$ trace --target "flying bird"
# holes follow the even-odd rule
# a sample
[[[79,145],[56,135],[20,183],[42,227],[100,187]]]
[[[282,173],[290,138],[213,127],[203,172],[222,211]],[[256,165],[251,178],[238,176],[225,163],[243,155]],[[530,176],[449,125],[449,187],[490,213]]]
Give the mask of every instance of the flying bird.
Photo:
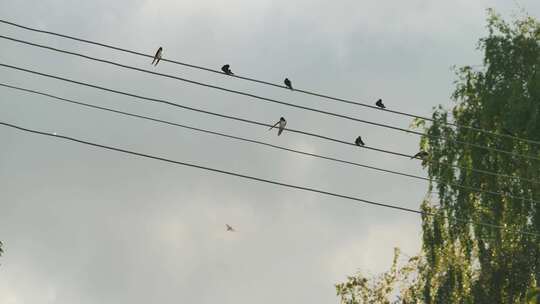
[[[235,232],[235,229],[229,225],[227,223],[226,226],[226,231],[229,232]]]
[[[293,90],[292,84],[291,81],[287,78],[285,78],[284,83],[289,89]]]
[[[417,153],[412,157],[411,158],[411,159],[418,158],[423,160],[428,156],[429,156],[428,152],[422,151],[421,151]]]
[[[365,144],[362,139],[361,136],[358,136],[355,141],[355,144],[358,146],[364,146]]]
[[[159,47],[153,59],[152,64],[153,66],[155,62],[155,65],[156,67],[162,57],[162,53],[163,49],[162,47]]]
[[[287,122],[284,117],[281,117],[279,121],[269,129],[269,131],[273,129],[275,127],[279,125],[278,137],[281,133],[282,133],[287,123]]]
[[[229,64],[225,64],[221,69],[225,74],[230,75],[234,75],[234,73],[230,70],[230,66]]]
[[[386,108],[382,101],[382,99],[378,99],[375,104],[376,106],[382,109],[385,109]]]

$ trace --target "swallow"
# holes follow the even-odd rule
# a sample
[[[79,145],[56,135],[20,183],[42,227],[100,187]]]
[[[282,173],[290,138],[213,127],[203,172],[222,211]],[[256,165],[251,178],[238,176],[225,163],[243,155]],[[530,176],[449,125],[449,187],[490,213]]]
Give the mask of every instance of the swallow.
[[[292,90],[293,90],[293,89],[291,81],[287,78],[285,78],[284,83],[287,87],[288,88]]]
[[[273,129],[275,127],[279,125],[278,137],[281,133],[282,133],[287,123],[287,122],[284,117],[281,117],[279,121],[269,129],[269,131]]]
[[[382,109],[385,109],[386,108],[382,101],[382,99],[378,99],[375,104],[376,106]]]
[[[362,139],[361,136],[358,136],[355,141],[355,144],[358,146],[364,146],[365,144]]]
[[[417,153],[412,157],[411,158],[411,159],[418,158],[423,160],[428,156],[429,156],[428,152],[422,151],[421,151]]]
[[[226,231],[229,232],[235,232],[235,229],[229,225],[227,223],[226,226]]]
[[[230,66],[229,64],[225,64],[221,69],[225,74],[230,75],[234,75],[234,73],[230,70]]]
[[[162,57],[162,53],[163,49],[162,47],[159,47],[153,59],[152,64],[153,66],[155,62],[155,65],[156,67]]]

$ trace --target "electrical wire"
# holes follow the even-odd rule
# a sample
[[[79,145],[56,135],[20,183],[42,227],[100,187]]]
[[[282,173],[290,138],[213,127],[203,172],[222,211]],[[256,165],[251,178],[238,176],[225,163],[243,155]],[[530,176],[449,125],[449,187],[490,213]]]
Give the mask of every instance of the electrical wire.
[[[168,74],[160,73],[127,65],[74,52],[64,50],[40,44],[0,35],[0,38],[19,43],[54,51],[79,57],[94,61],[108,64],[123,68],[176,80],[206,87],[239,95],[246,96],[255,99],[287,106],[330,116],[354,121],[366,124],[421,136],[425,136],[434,139],[442,139],[466,145],[473,147],[510,155],[510,156],[533,160],[540,161],[539,157],[521,154],[496,148],[483,146],[478,144],[452,139],[448,139],[444,137],[432,135],[386,124],[371,121],[333,112],[323,110],[304,106],[291,103],[261,96],[254,94],[226,88]]]
[[[111,45],[77,37],[50,31],[42,30],[0,19],[0,23],[2,23],[30,31],[51,35],[76,41],[99,46],[131,54],[149,58],[153,58],[153,55],[139,52]],[[370,104],[335,97],[307,90],[303,90],[295,88],[294,91],[330,100],[359,106],[374,109],[408,117],[422,119],[428,121],[435,122],[433,118],[390,109],[381,109]],[[488,130],[471,126],[460,125],[456,123],[448,122],[439,122],[445,125],[460,128],[472,130],[498,137],[508,138],[525,142],[536,145],[540,145],[539,141],[527,139],[503,133],[498,133]],[[169,59],[161,58],[160,61],[166,62],[214,73],[226,75],[220,71],[210,68]],[[239,75],[236,74],[227,76],[258,83],[289,90],[286,86],[279,84]]]
[[[135,94],[108,88],[101,86],[44,73],[6,64],[0,63],[0,66],[9,68],[33,74],[55,79],[80,85],[118,94],[152,102],[160,103],[188,110],[224,118],[267,127],[272,126],[272,125],[251,120],[195,108],[183,105],[162,99],[147,97]],[[432,160],[425,160],[428,162],[435,163],[473,172],[494,176],[540,184],[540,181],[513,176],[474,168],[468,168],[461,166],[450,164],[445,164]],[[290,132],[326,140],[329,141],[357,147],[356,145],[350,142],[329,137],[309,132],[287,128],[284,129]],[[392,151],[365,146],[361,148],[373,150],[402,157],[411,158],[410,155]]]
[[[360,167],[378,171],[425,181],[448,185],[464,189],[475,192],[490,194],[504,198],[505,197],[518,200],[528,201],[536,203],[540,202],[528,198],[515,196],[511,194],[479,189],[474,187],[467,186],[454,183],[443,182],[437,179],[432,179],[420,176],[382,168],[340,159],[333,157],[316,154],[271,144],[264,142],[224,133],[195,127],[187,125],[127,112],[74,100],[57,96],[39,91],[6,84],[0,82],[0,86],[24,92],[43,96],[62,102],[114,113],[126,116],[138,118],[195,131],[219,136],[227,138],[265,146],[280,150],[331,161]]]
[[[151,159],[182,166],[195,168],[220,174],[232,176],[264,183],[276,185],[283,187],[295,189],[353,201],[360,203],[387,208],[410,213],[418,214],[424,216],[436,216],[437,214],[400,206],[393,204],[382,203],[360,198],[317,189],[312,187],[300,186],[268,179],[261,178],[253,176],[225,170],[170,159],[111,146],[100,144],[76,138],[58,134],[35,130],[0,121],[0,125],[26,132],[65,140],[85,145],[136,156]],[[503,230],[510,231],[515,233],[540,237],[540,234],[533,232],[517,229],[509,228],[505,226],[483,222],[478,222],[455,217],[444,217],[472,225],[483,226]]]

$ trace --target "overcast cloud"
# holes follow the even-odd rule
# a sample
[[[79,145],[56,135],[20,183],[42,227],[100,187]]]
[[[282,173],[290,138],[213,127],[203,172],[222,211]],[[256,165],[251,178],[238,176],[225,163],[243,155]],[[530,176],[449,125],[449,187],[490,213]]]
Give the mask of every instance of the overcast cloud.
[[[333,285],[358,270],[376,274],[389,266],[394,246],[412,255],[420,249],[421,230],[419,216],[380,208],[115,153],[0,127],[0,240],[5,241],[6,253],[0,260],[0,304],[35,303],[163,303],[338,303]],[[100,41],[149,53],[163,45],[164,57],[217,68],[228,62],[235,73],[279,83],[288,76],[296,87],[370,103],[381,97],[390,108],[426,115],[438,104],[448,105],[455,78],[450,66],[481,64],[481,55],[474,47],[485,31],[486,8],[492,7],[507,17],[519,12],[514,2],[506,0],[407,1],[237,0],[190,1],[173,0],[21,1],[0,0],[0,18],[26,25]],[[161,156],[416,209],[426,194],[426,183],[312,158],[107,113],[54,102],[46,98],[0,88],[0,121],[71,136]],[[0,62],[6,63],[223,113],[273,123],[283,116],[290,122],[288,126],[351,141],[360,134],[368,145],[411,154],[418,150],[418,137],[298,110],[18,44],[0,39]],[[0,67],[0,82],[42,90],[64,97],[238,135],[311,152],[423,175],[419,162],[317,140],[286,132],[279,137],[265,129],[156,104],[142,103],[132,99]],[[407,128],[410,119],[198,71],[162,62],[157,71]],[[150,69],[150,60],[0,24],[0,33]],[[540,18],[540,1],[519,0],[530,15]],[[236,233],[225,233],[225,222],[238,229]]]

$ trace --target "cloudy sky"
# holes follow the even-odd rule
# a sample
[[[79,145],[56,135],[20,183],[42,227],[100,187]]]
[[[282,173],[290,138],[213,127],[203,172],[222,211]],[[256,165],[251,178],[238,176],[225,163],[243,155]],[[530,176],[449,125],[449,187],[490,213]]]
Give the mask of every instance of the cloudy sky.
[[[421,233],[419,216],[380,208],[130,156],[0,127],[0,237],[7,249],[0,261],[0,303],[37,303],[338,303],[333,285],[359,270],[374,275],[389,266],[394,246],[411,255],[419,250]],[[389,108],[427,115],[438,104],[448,105],[455,77],[450,67],[481,64],[481,54],[475,49],[478,38],[485,34],[486,8],[492,7],[508,17],[520,12],[516,2],[505,0],[408,1],[368,0],[321,1],[241,0],[181,1],[177,0],[15,1],[0,0],[0,19],[108,43],[150,54],[163,45],[164,57],[215,68],[229,62],[235,73],[279,83],[288,76],[296,87],[370,103],[382,97]],[[416,209],[426,194],[426,183],[316,159],[146,121],[60,103],[47,98],[0,88],[0,121],[7,122],[160,156]],[[213,111],[271,123],[284,116],[292,127],[346,140],[362,135],[368,145],[409,154],[417,151],[419,137],[299,110],[31,47],[0,39],[0,62],[10,64]],[[418,162],[285,132],[280,138],[266,129],[157,104],[153,104],[0,67],[0,81],[77,100],[228,133],[311,152],[415,174],[425,175]],[[31,32],[0,24],[0,34],[105,58],[148,69],[406,128],[410,119],[195,70],[163,62],[153,69],[145,58]],[[540,1],[519,0],[520,6],[533,16],[540,17]],[[238,232],[225,233],[225,223],[231,224]]]

